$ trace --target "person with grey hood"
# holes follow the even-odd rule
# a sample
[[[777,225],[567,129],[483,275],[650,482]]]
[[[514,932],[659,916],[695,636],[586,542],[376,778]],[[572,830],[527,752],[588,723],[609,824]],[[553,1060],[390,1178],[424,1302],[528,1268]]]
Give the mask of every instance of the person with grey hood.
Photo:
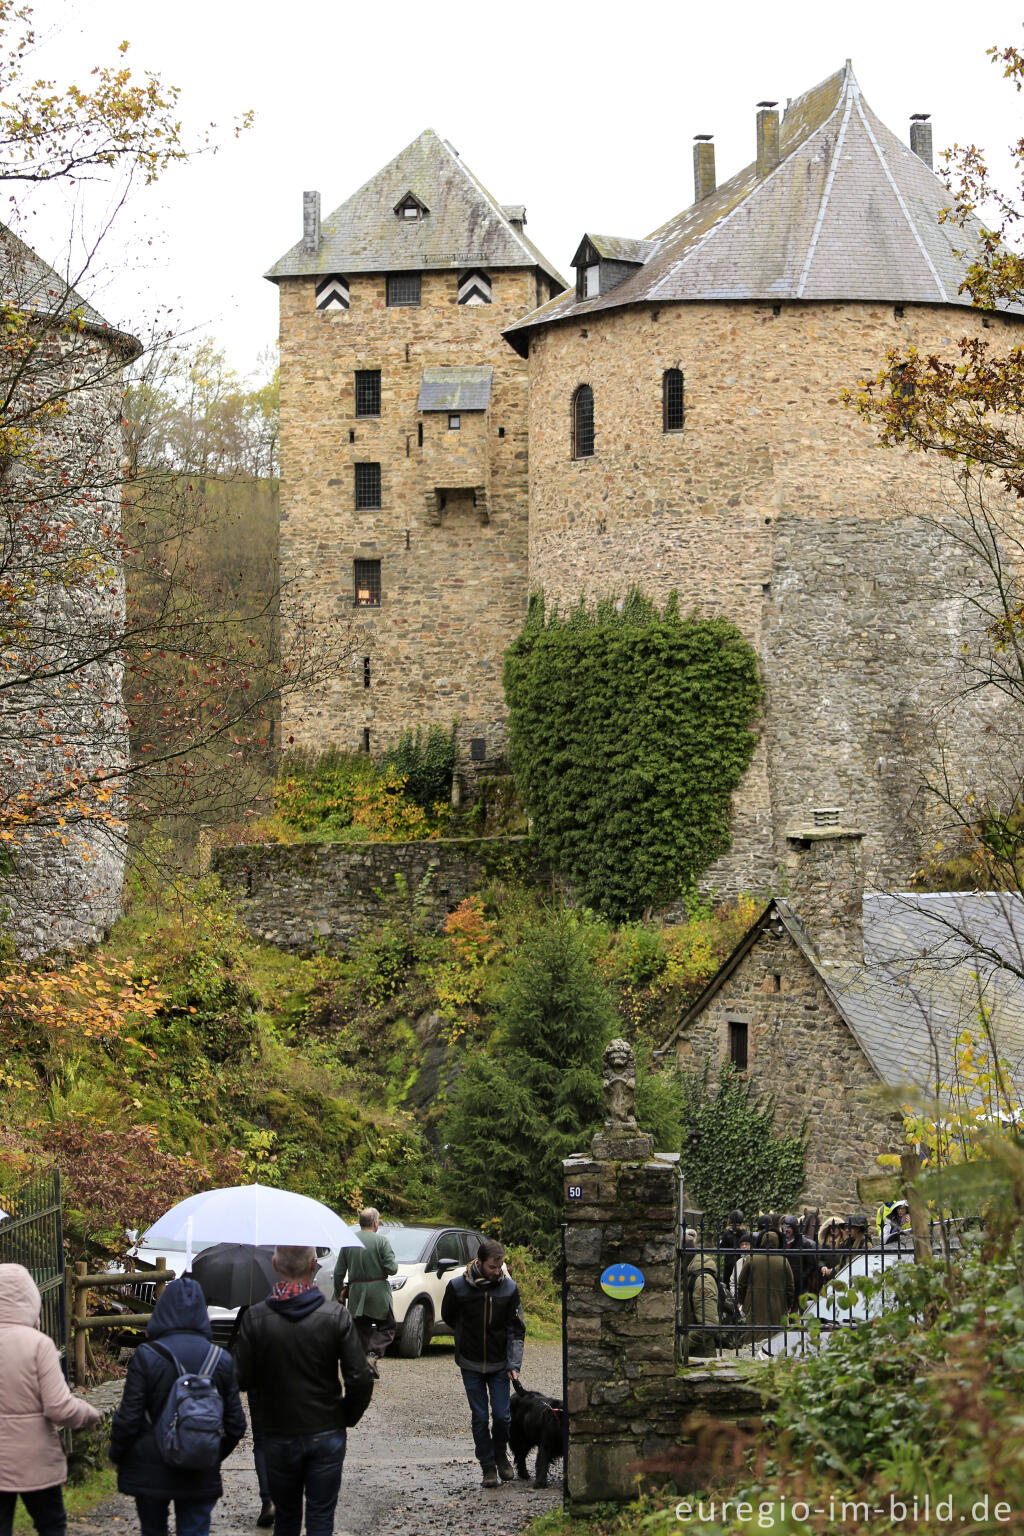
[[[518,1379],[525,1339],[525,1324],[517,1285],[504,1270],[505,1249],[500,1243],[485,1238],[480,1244],[477,1259],[449,1283],[442,1298],[441,1317],[455,1333],[455,1362],[460,1368],[470,1409],[475,1455],[482,1468],[482,1486],[492,1489],[516,1476],[507,1452],[511,1425],[510,1382]]]
[[[56,1344],[39,1329],[42,1305],[40,1293],[28,1269],[17,1263],[4,1263],[0,1265],[0,1536],[11,1536],[16,1501],[20,1496],[39,1536],[64,1536],[67,1527],[62,1490],[67,1474],[67,1463],[59,1433],[60,1428],[87,1428],[99,1423],[100,1415],[95,1408],[71,1392],[64,1378]]]
[[[110,1456],[117,1466],[118,1490],[134,1497],[142,1536],[167,1536],[170,1504],[174,1504],[177,1536],[208,1536],[213,1508],[223,1492],[219,1466],[241,1440],[246,1428],[232,1357],[226,1350],[218,1350],[207,1370],[224,1405],[219,1460],[210,1466],[189,1467],[169,1464],[162,1453],[154,1428],[181,1372],[198,1375],[210,1356],[212,1337],[205,1296],[198,1283],[187,1275],[166,1285],[146,1326],[147,1341],[135,1351],[128,1368],[123,1395],[111,1425]]]

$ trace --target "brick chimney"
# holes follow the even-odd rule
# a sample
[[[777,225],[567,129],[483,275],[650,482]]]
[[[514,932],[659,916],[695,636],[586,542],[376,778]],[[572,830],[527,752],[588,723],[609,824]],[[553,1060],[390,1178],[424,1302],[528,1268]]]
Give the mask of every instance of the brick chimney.
[[[715,153],[712,135],[701,134],[695,136],[693,150],[694,184],[694,202],[700,202],[716,191]]]
[[[925,113],[916,113],[911,116],[910,133],[910,148],[931,170],[933,167],[932,129],[929,119],[931,114]]]
[[[777,103],[773,101],[762,101],[757,104],[758,108],[756,135],[756,174],[759,179],[765,177],[778,166],[780,159],[779,137],[780,129]]]
[[[321,238],[320,205],[320,193],[316,191],[306,191],[303,195],[303,224],[302,249],[303,254],[316,255],[319,250]]]
[[[786,872],[788,877],[788,901],[823,961],[863,964],[863,899],[864,885],[862,831],[841,824],[841,813],[836,807],[815,808],[810,824],[787,832]]]

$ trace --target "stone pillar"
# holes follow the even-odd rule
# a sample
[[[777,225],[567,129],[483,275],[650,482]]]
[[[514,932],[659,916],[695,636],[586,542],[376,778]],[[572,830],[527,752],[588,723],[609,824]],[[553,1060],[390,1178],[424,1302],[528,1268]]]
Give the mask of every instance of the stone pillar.
[[[563,1163],[566,1201],[567,1367],[566,1392],[570,1432],[567,1495],[575,1503],[630,1499],[636,1491],[636,1463],[665,1443],[651,1444],[644,1403],[656,1400],[676,1375],[676,1246],[680,1180],[676,1154],[653,1154],[653,1139],[638,1129],[608,1121],[604,1133],[594,1136],[590,1155],[572,1156]],[[640,1268],[645,1287],[631,1300],[616,1299],[602,1291],[599,1278],[608,1266],[620,1263]]]

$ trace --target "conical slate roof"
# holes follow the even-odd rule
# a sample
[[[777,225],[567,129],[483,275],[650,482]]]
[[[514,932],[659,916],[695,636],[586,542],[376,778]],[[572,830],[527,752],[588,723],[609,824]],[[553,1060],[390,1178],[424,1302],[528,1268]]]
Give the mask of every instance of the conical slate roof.
[[[285,277],[406,270],[539,267],[563,287],[564,281],[541,253],[510,221],[504,210],[466,166],[452,146],[429,128],[323,221],[320,246],[315,255],[303,251],[301,240],[264,274],[273,282]],[[395,211],[410,193],[424,211],[419,219],[405,219]]]
[[[654,250],[642,268],[605,294],[579,302],[573,293],[562,295],[505,331],[512,344],[523,351],[530,329],[562,318],[639,302],[730,300],[814,300],[937,303],[971,307],[970,295],[958,292],[968,265],[955,251],[975,246],[982,226],[972,219],[965,229],[939,222],[940,211],[950,205],[949,191],[927,165],[877,118],[864,100],[849,61],[843,69],[789,104],[780,126],[780,164],[767,175],[759,178],[755,162],[650,235]]]

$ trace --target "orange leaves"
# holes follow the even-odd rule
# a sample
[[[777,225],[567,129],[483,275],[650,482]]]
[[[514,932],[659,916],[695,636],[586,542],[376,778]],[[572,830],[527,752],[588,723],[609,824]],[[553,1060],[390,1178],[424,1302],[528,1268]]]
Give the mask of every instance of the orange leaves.
[[[157,1015],[166,997],[152,978],[137,970],[132,959],[118,961],[99,953],[61,970],[51,970],[13,964],[0,979],[0,1032],[16,1040],[43,1037],[81,1050],[90,1042],[132,1038],[126,1031]]]

